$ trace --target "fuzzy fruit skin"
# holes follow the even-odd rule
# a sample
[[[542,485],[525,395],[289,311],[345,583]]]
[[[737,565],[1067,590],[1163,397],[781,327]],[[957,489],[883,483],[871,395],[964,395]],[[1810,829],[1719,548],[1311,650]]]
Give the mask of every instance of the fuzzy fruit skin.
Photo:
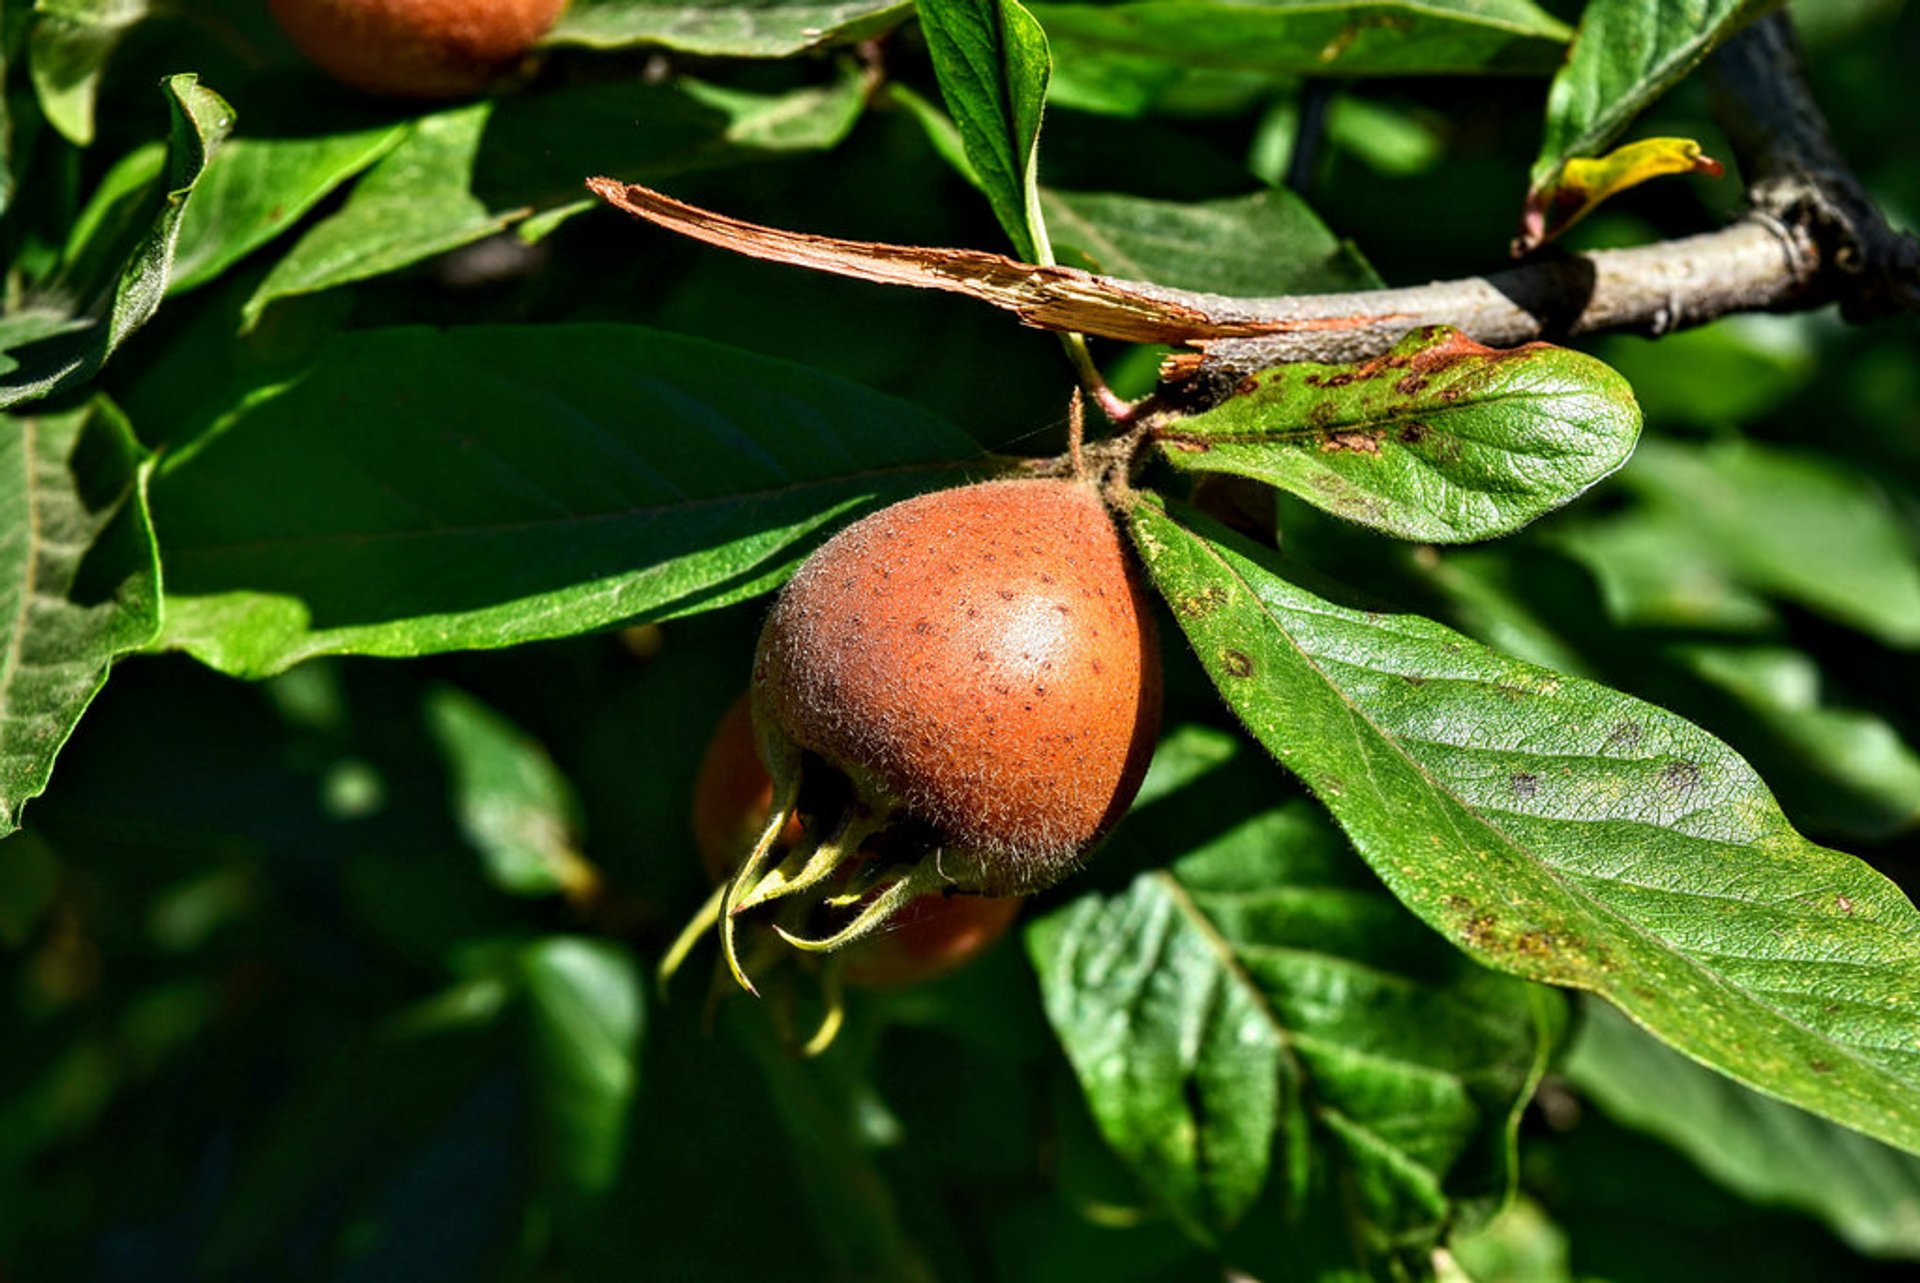
[[[1161,694],[1157,645],[1151,614],[1119,534],[1094,488],[1073,480],[990,482],[917,497],[856,522],[821,546],[782,592],[761,635],[754,677],[755,720],[765,756],[774,761],[783,741],[815,754],[848,777],[859,800],[880,814],[907,817],[929,826],[941,845],[940,870],[955,887],[992,896],[1025,895],[1059,882],[1124,813],[1142,779],[1158,730]]]
[[[476,93],[513,65],[555,23],[568,0],[270,0],[270,8],[290,38],[311,60],[347,86],[375,95],[414,98],[456,97]]]
[[[885,929],[845,950],[843,976],[847,983],[864,988],[901,988],[936,978],[974,959],[1004,935],[1019,913],[1020,899],[976,896],[924,896],[910,902],[887,922]],[[696,777],[692,806],[695,840],[706,872],[715,883],[726,881],[766,824],[773,800],[773,783],[756,752],[749,696],[743,693],[723,715],[707,748]],[[799,818],[791,816],[778,842],[788,850],[802,838]]]

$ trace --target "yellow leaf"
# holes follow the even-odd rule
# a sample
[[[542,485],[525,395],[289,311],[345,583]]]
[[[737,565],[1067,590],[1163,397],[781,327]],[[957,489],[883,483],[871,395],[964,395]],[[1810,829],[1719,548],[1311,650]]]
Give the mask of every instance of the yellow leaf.
[[[1521,231],[1512,248],[1518,257],[1559,236],[1604,201],[1622,191],[1663,175],[1697,173],[1720,177],[1724,166],[1704,153],[1699,143],[1692,139],[1663,137],[1640,140],[1624,145],[1599,158],[1573,158],[1566,161],[1551,179],[1530,191],[1524,211]]]

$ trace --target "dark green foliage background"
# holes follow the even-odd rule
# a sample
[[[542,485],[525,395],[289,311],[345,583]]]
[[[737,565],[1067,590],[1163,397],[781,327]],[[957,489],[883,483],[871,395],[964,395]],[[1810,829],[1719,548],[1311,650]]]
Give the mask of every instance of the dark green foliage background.
[[[1431,885],[1379,879],[1357,852],[1411,793],[1342,797],[1314,752],[1284,771],[1244,732],[1166,610],[1168,736],[1141,802],[1085,876],[1044,896],[976,967],[914,991],[854,995],[846,1031],[817,1061],[790,1056],[764,1003],[703,1004],[704,953],[662,1003],[650,969],[705,893],[687,813],[699,746],[743,684],[766,593],[828,531],[883,502],[979,473],[986,455],[1059,452],[1072,373],[1055,340],[970,303],[818,277],[690,245],[583,203],[578,180],[605,171],[750,220],[839,236],[1038,253],[1036,209],[1060,261],[1208,289],[1333,290],[1472,274],[1500,263],[1530,177],[1605,131],[1563,102],[1541,126],[1574,3],[1398,6],[1331,68],[1324,31],[1274,25],[1287,7],[1036,4],[1054,74],[1032,193],[1030,110],[961,112],[943,135],[939,67],[974,58],[979,99],[1021,104],[1046,70],[1028,26],[981,34],[978,6],[944,5],[924,36],[897,5],[711,5],[666,25],[643,0],[578,0],[537,67],[483,103],[419,111],[355,99],[303,67],[258,6],[238,0],[144,13],[97,57],[109,6],[77,1],[4,10],[8,299],[0,369],[21,459],[72,439],[74,485],[42,503],[16,461],[0,494],[9,525],[54,516],[89,549],[40,566],[35,641],[62,660],[0,692],[42,719],[0,745],[9,834],[0,845],[0,1278],[1177,1280],[1465,1277],[1476,1280],[1904,1278],[1920,1255],[1920,1159],[1733,1083],[1664,1048],[1548,967],[1497,975],[1448,941]],[[1519,662],[1628,693],[1694,721],[1750,761],[1795,829],[1913,890],[1920,802],[1920,325],[1909,317],[1853,328],[1826,311],[1584,345],[1631,383],[1646,423],[1634,460],[1574,503],[1492,544],[1415,547],[1262,490],[1237,515],[1283,531],[1285,589],[1429,616]],[[1909,125],[1920,13],[1899,0],[1793,5],[1836,137],[1897,225],[1920,217],[1920,162]],[[1734,184],[1654,183],[1587,220],[1576,245],[1630,243],[1710,228],[1738,207]],[[1653,105],[1635,132],[1688,135],[1725,154],[1698,79],[1579,64],[1590,100]],[[137,270],[212,146],[170,289]],[[1117,386],[1144,392],[1158,352],[1095,348]],[[1134,9],[1185,33],[1140,49],[1110,34]],[[887,31],[878,90],[848,39]],[[1594,479],[1585,472],[1502,516],[1553,509]],[[1270,692],[1240,713],[1276,755]],[[1314,154],[1291,155],[1300,114],[1325,110]],[[964,136],[986,197],[942,154]],[[604,891],[590,908],[563,893],[585,875]]]

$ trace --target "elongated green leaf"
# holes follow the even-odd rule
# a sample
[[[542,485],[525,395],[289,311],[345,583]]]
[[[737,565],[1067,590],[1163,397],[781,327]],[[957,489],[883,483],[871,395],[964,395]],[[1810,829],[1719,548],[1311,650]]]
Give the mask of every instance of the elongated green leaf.
[[[172,76],[164,85],[173,117],[166,175],[161,186],[140,203],[138,218],[112,219],[115,230],[125,221],[129,240],[75,233],[84,250],[61,286],[74,303],[70,310],[29,310],[0,320],[0,407],[11,406],[70,387],[90,377],[127,336],[153,316],[165,295],[183,214],[205,167],[233,126],[233,112],[218,95],[199,86],[193,75]],[[95,207],[131,208],[115,197]]]
[[[1800,604],[1898,647],[1920,647],[1920,546],[1875,478],[1839,459],[1729,439],[1702,447],[1651,441],[1622,478],[1643,501],[1643,507],[1601,524],[1601,531],[1645,519],[1672,533],[1681,550],[1670,555],[1708,562],[1706,570],[1751,591]],[[1653,551],[1640,543],[1627,551]],[[1575,542],[1591,548],[1591,538]]]
[[[1609,1007],[1589,1001],[1583,1026],[1564,1067],[1568,1077],[1615,1119],[1671,1143],[1722,1184],[1755,1203],[1793,1206],[1819,1217],[1855,1248],[1873,1255],[1920,1260],[1920,1159],[1738,1086],[1662,1046]]]
[[[154,7],[151,0],[37,0],[33,7],[36,15],[28,46],[29,73],[44,116],[71,142],[84,146],[93,141],[96,94],[106,64],[130,28],[147,17]]]
[[[549,326],[360,332],[342,339],[305,375],[246,397],[228,424],[200,448],[175,454],[155,482],[153,503],[170,580],[165,641],[233,674],[264,675],[318,653],[405,655],[508,644],[717,607],[772,588],[830,527],[915,492],[957,482],[986,461],[962,433],[911,405],[796,366],[637,327]]]
[[[1136,54],[1185,66],[1320,76],[1373,76],[1499,72],[1546,73],[1557,64],[1570,29],[1527,0],[1281,0],[1277,3],[1247,3],[1236,0],[1135,0],[1116,4],[1035,3],[1033,10],[1064,63],[1091,55]]]
[[[542,746],[492,710],[457,689],[443,687],[430,692],[426,707],[429,726],[451,773],[452,809],[466,837],[483,858],[492,883],[511,894],[534,895],[587,891],[594,883],[594,872],[579,853],[575,836],[580,803]]]
[[[1599,992],[1684,1053],[1760,1090],[1902,1147],[1920,1151],[1920,1028],[1912,1009],[1920,984],[1920,913],[1892,883],[1854,858],[1813,845],[1792,830],[1753,771],[1721,742],[1669,713],[1589,682],[1502,657],[1428,620],[1341,608],[1297,586],[1274,556],[1224,532],[1201,537],[1144,500],[1132,510],[1131,527],[1155,581],[1223,695],[1262,743],[1315,790],[1389,887],[1421,917],[1476,958],[1517,975]]]
[[[1675,0],[1655,5],[1639,0],[1588,0],[1566,64],[1557,74],[1549,92],[1544,140],[1531,174],[1534,192],[1542,191],[1570,158],[1596,155],[1615,139],[1636,115],[1680,80],[1718,44],[1773,4],[1776,0]]]
[[[1446,946],[1394,902],[1315,809],[1299,798],[1206,839],[1171,867],[1143,875],[1118,895],[1088,895],[1035,924],[1027,933],[1048,1011],[1104,1136],[1146,1186],[1197,1238],[1214,1242],[1240,1222],[1267,1186],[1295,1211],[1309,1188],[1333,1191],[1339,1224],[1324,1237],[1347,1245],[1359,1267],[1430,1250],[1463,1201],[1496,1201],[1506,1193],[1511,1127],[1545,1058],[1542,991],[1483,970]],[[1184,827],[1208,832],[1207,800],[1174,793],[1155,807],[1187,814]],[[1256,789],[1259,763],[1248,759],[1232,778]],[[1195,730],[1184,736],[1233,743],[1219,732]]]
[[[875,35],[898,22],[911,11],[911,0],[798,0],[575,0],[546,38],[546,43],[614,49],[640,45],[656,45],[689,53],[725,57],[784,58],[824,44],[849,42]]]
[[[1378,288],[1382,283],[1353,245],[1334,236],[1304,202],[1284,188],[1216,201],[1191,203],[1151,200],[1131,196],[1042,189],[1041,204],[1056,251],[1063,262],[1117,278],[1224,295],[1251,297]]]
[[[919,0],[918,11],[945,101],[959,131],[972,168],[1019,257],[1030,262],[1051,263],[1052,255],[1039,202],[1036,169],[1038,138],[1050,67],[1046,37],[1039,24],[1016,0]]]
[[[496,211],[472,192],[472,174],[492,105],[476,103],[421,118],[398,144],[369,171],[340,210],[308,231],[273,267],[246,305],[242,321],[250,328],[274,299],[318,291],[382,275],[473,242],[499,231],[530,211],[519,207]]]
[[[18,827],[21,805],[44,790],[56,755],[103,684],[114,658],[149,643],[159,628],[159,575],[146,499],[147,459],[120,413],[103,401],[59,415],[0,419],[0,837]]]
[[[572,86],[550,93],[469,104],[426,116],[364,176],[339,211],[310,229],[265,278],[245,307],[249,327],[275,299],[324,290],[394,272],[520,224],[524,235],[539,236],[589,206],[582,184],[588,174],[615,174],[641,181],[834,145],[852,128],[864,105],[864,90],[856,70],[845,66],[830,84],[771,95],[722,90],[685,77],[659,86],[628,82]]]
[[[1644,507],[1595,519],[1585,516],[1555,528],[1548,537],[1553,544],[1586,567],[1596,580],[1612,622],[1627,626],[1702,628],[1738,634],[1764,632],[1778,628],[1779,612],[1763,597],[1738,582],[1734,573],[1702,538],[1690,513]],[[1665,448],[1665,444],[1648,441],[1638,453],[1646,456]]]
[[[1785,776],[1780,788],[1782,800],[1801,822],[1820,831],[1883,839],[1920,821],[1920,758],[1886,719],[1869,709],[1835,706],[1825,697],[1820,669],[1809,654],[1783,647],[1697,644],[1677,644],[1665,652],[1685,668],[1737,702],[1776,746],[1765,756],[1758,747],[1747,750],[1758,763]]]
[[[327,195],[371,165],[407,135],[404,125],[387,126],[306,137],[235,138],[222,148],[208,168],[183,218],[170,288],[178,293],[208,282],[255,249],[286,232]]]
[[[638,970],[629,954],[608,942],[574,937],[551,937],[528,947],[518,956],[532,1031],[528,1045],[538,1146],[550,1178],[565,1197],[592,1196],[606,1191],[618,1176],[627,1120],[639,1082],[638,1062],[644,1014]]]
[[[1167,460],[1184,471],[1237,474],[1279,486],[1328,511],[1403,538],[1453,543],[1505,534],[1570,500],[1625,463],[1638,436],[1639,413],[1626,382],[1592,357],[1538,343],[1511,350],[1491,350],[1444,326],[1413,332],[1385,356],[1350,366],[1299,364],[1275,367],[1251,377],[1233,397],[1207,412],[1173,421],[1155,432]]]

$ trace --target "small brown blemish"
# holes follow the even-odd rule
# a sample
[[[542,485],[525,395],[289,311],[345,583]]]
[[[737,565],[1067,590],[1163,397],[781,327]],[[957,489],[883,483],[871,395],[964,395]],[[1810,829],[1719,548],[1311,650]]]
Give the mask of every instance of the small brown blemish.
[[[1665,787],[1676,792],[1687,792],[1698,786],[1701,779],[1701,773],[1697,764],[1689,761],[1676,761],[1664,767],[1660,773],[1660,783]]]
[[[1638,724],[1630,722],[1621,722],[1614,727],[1609,734],[1604,746],[1605,750],[1611,751],[1630,748],[1638,742],[1641,732]]]
[[[1855,908],[1853,901],[1844,894],[1838,894],[1836,898],[1836,906],[1842,914],[1852,915]]]
[[[1241,380],[1232,390],[1232,396],[1246,396],[1258,390],[1261,385],[1259,380],[1250,376]]]
[[[1485,950],[1491,950],[1496,944],[1497,917],[1488,913],[1481,913],[1468,918],[1460,927],[1464,940],[1470,945]]]
[[[1820,1059],[1815,1059],[1808,1062],[1808,1069],[1817,1074],[1827,1074],[1833,1072],[1833,1066],[1827,1061]]]
[[[1512,951],[1519,955],[1537,959],[1548,958],[1554,956],[1562,942],[1554,933],[1537,929],[1523,932],[1513,939]]]
[[[1321,444],[1321,451],[1328,453],[1348,452],[1375,455],[1380,454],[1380,444],[1385,435],[1384,429],[1369,430],[1341,430],[1327,433]]]
[[[1532,798],[1538,793],[1539,785],[1537,776],[1531,773],[1521,772],[1511,776],[1509,783],[1511,789],[1515,796],[1522,798]]]
[[[1227,602],[1227,591],[1217,584],[1208,586],[1201,592],[1184,596],[1175,603],[1175,608],[1183,617],[1194,620],[1205,618]]]
[[[1399,431],[1398,437],[1401,442],[1408,445],[1417,445],[1423,441],[1427,435],[1428,429],[1424,423],[1416,421],[1405,424]]]
[[[1417,373],[1408,375],[1395,382],[1395,391],[1402,395],[1411,397],[1419,394],[1427,386],[1428,380]]]
[[[1228,675],[1237,678],[1246,678],[1252,676],[1255,667],[1253,660],[1243,652],[1235,649],[1225,649],[1221,656],[1222,664]]]

